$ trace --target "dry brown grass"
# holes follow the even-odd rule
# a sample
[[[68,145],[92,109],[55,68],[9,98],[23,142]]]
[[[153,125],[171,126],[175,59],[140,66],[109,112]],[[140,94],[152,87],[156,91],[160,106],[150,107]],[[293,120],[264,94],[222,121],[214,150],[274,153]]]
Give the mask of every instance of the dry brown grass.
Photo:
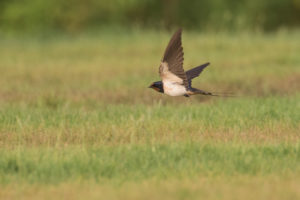
[[[173,125],[162,126],[148,127],[130,124],[120,126],[103,124],[95,127],[71,128],[37,128],[23,129],[22,131],[12,132],[1,132],[0,139],[0,146],[7,148],[32,147],[62,147],[78,145],[91,146],[113,145],[114,146],[130,144],[163,144],[192,141],[203,143],[229,143],[252,144],[267,144],[296,143],[300,141],[300,136],[298,132],[299,126],[293,128],[286,124],[283,123],[270,126],[258,127],[253,127],[241,130],[238,128],[203,128],[199,127],[194,124],[186,124],[184,128],[179,128]]]
[[[283,178],[270,176],[260,177],[237,176],[233,178],[224,176],[212,178],[206,177],[195,177],[192,179],[185,179],[179,180],[175,179],[166,181],[147,180],[140,182],[128,182],[121,185],[107,185],[104,179],[102,183],[86,182],[65,183],[57,185],[8,185],[0,189],[0,199],[28,199],[32,200],[37,199],[68,199],[72,200],[87,199],[131,199],[143,199],[147,200],[158,199],[170,200],[179,199],[202,199],[213,200],[222,199],[226,200],[241,199],[259,199],[263,200],[268,199],[278,200],[287,199],[295,200],[300,198],[299,181],[299,177],[291,177]]]

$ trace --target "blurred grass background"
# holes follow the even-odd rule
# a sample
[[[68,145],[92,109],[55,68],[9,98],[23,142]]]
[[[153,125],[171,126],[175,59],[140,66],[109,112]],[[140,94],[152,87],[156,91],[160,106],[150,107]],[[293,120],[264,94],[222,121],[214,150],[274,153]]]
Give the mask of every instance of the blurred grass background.
[[[300,0],[254,0],[250,1],[244,0],[215,0],[205,1],[191,0],[187,1],[183,0],[130,0],[126,1],[120,0],[103,0],[99,1],[95,0],[70,0],[66,1],[54,0],[0,0],[0,27],[2,31],[7,32],[23,31],[38,32],[46,32],[50,30],[62,31],[75,33],[101,27],[104,28],[108,26],[160,28],[169,28],[181,26],[186,29],[190,29],[203,31],[242,30],[274,31],[283,28],[294,28],[300,25]]]
[[[63,1],[53,0],[0,0],[0,199],[171,199],[300,199],[300,159],[300,61],[299,0],[267,0],[263,1],[229,0],[225,1],[141,0],[116,1],[76,0]],[[150,83],[159,79],[158,68],[161,56],[172,33],[178,27],[183,27],[183,45],[185,53],[184,68],[188,69],[206,62],[211,63],[193,83],[194,87],[213,92],[230,92],[236,94],[235,98],[217,98],[200,96],[186,97],[168,97],[147,88]]]
[[[230,199],[234,196],[244,199],[284,198],[298,199],[300,195],[299,189],[300,165],[299,131],[300,117],[299,109],[300,73],[300,42],[299,31],[282,31],[271,33],[199,33],[195,31],[183,31],[183,43],[185,51],[185,68],[188,69],[198,64],[210,61],[211,65],[203,71],[200,77],[193,81],[194,86],[208,91],[233,92],[238,97],[230,98],[219,98],[196,96],[190,98],[180,97],[169,97],[146,88],[152,81],[159,80],[158,65],[166,44],[170,37],[170,32],[164,31],[135,29],[116,32],[111,30],[82,33],[75,36],[56,34],[52,37],[37,37],[33,36],[0,38],[0,199],[82,199],[98,199],[103,196],[112,199],[165,199]]]

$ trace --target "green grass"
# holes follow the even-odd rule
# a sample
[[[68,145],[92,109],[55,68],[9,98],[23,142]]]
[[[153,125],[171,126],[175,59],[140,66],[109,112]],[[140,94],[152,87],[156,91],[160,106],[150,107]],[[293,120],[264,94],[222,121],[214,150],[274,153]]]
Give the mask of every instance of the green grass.
[[[225,176],[246,175],[253,176],[276,175],[283,176],[287,174],[300,174],[300,148],[299,143],[296,145],[250,145],[246,146],[239,144],[202,144],[190,142],[177,144],[161,145],[156,144],[139,146],[133,145],[129,146],[99,147],[95,148],[83,147],[78,147],[46,149],[25,149],[21,148],[16,150],[6,151],[1,151],[1,165],[0,172],[1,176],[7,179],[1,181],[19,181],[49,183],[54,183],[79,179],[90,179],[100,182],[108,179],[119,182],[136,181],[152,178],[164,179],[174,177],[179,178],[199,176]]]
[[[295,137],[298,138],[297,130],[299,127],[300,118],[299,109],[299,95],[288,97],[271,97],[248,99],[241,98],[229,99],[221,99],[213,103],[190,103],[187,105],[162,105],[162,104],[148,105],[139,104],[133,105],[97,105],[94,109],[77,106],[63,106],[58,108],[54,108],[41,105],[39,106],[18,106],[6,105],[1,108],[0,120],[2,133],[0,145],[11,147],[12,143],[22,147],[35,145],[40,146],[85,145],[90,145],[94,146],[101,145],[158,143],[196,140],[200,141],[205,137],[212,137],[216,139],[240,140],[244,138],[250,142],[275,142],[275,143],[294,140]]]
[[[5,38],[0,40],[0,199],[100,199],[202,199],[298,199],[300,195],[298,187],[300,178],[300,111],[300,87],[300,47],[299,32],[280,32],[276,34],[198,34],[194,32],[184,32],[183,39],[186,69],[210,61],[211,65],[193,82],[194,86],[208,91],[233,92],[237,97],[228,98],[195,96],[190,98],[165,96],[147,88],[152,81],[158,80],[158,64],[170,35],[165,32],[139,31],[133,32],[90,34],[75,37],[31,38]]]

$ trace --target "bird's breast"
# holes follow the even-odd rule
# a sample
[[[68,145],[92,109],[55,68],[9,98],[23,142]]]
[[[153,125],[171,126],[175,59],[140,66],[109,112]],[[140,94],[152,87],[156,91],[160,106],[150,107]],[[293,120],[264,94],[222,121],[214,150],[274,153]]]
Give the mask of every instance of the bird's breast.
[[[177,83],[166,81],[162,83],[164,84],[163,85],[164,93],[170,96],[181,96],[187,93],[186,88],[182,85]]]

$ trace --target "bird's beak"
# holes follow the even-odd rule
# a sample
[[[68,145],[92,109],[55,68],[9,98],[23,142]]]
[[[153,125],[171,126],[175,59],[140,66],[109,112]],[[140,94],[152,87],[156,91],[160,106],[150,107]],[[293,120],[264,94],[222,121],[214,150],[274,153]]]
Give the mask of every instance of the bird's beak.
[[[147,88],[152,88],[154,86],[151,85]]]

